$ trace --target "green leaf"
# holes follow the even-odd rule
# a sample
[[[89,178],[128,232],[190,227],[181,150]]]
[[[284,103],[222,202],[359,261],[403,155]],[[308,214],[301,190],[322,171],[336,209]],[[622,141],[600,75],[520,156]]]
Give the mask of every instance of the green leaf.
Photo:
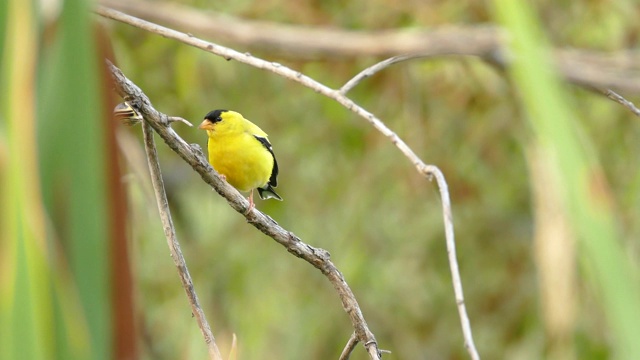
[[[77,292],[80,307],[73,310],[82,318],[86,318],[88,331],[87,339],[92,359],[111,359],[111,302],[109,271],[109,226],[106,175],[105,123],[103,118],[98,67],[101,62],[97,57],[90,1],[69,0],[64,2],[54,43],[48,48],[42,68],[38,125],[42,179],[42,190],[48,212],[52,214],[53,230],[62,243]],[[62,312],[58,319],[68,318],[64,310],[74,296],[62,291],[60,302]],[[64,327],[68,332],[83,329],[81,324],[69,324],[63,321]],[[72,348],[71,339],[59,338],[60,348]]]
[[[515,61],[509,71],[520,93],[526,113],[538,142],[549,154],[561,177],[561,187],[565,192],[565,201],[568,207],[573,228],[578,237],[581,263],[585,268],[593,286],[599,290],[603,307],[613,334],[612,339],[616,357],[623,359],[629,359],[640,354],[640,342],[636,339],[640,329],[640,290],[631,264],[620,243],[621,238],[614,217],[613,208],[603,174],[589,140],[582,131],[567,96],[553,71],[554,67],[549,48],[534,16],[535,12],[527,3],[507,0],[496,0],[497,18],[509,31]]]

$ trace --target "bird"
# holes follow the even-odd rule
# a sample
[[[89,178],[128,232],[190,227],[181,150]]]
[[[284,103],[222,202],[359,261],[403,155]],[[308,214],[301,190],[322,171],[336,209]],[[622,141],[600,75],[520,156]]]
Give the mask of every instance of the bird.
[[[199,129],[205,130],[208,136],[208,150],[209,162],[224,180],[241,192],[251,192],[248,198],[249,206],[245,214],[249,213],[255,206],[253,199],[253,190],[257,188],[260,198],[264,200],[272,198],[281,201],[282,197],[276,193],[274,189],[277,185],[277,178],[279,170],[277,161],[271,145],[267,138],[268,136],[264,131],[235,111],[218,109],[211,111],[205,115],[203,122],[199,125]]]

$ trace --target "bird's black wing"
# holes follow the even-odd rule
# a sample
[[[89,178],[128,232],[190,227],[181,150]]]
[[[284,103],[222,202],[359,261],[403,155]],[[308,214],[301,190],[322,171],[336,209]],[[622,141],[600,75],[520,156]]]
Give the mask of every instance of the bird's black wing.
[[[269,181],[269,184],[274,187],[277,187],[277,183],[278,167],[277,161],[274,153],[273,152],[272,147],[269,141],[265,138],[254,135],[254,136],[271,154],[274,160],[274,162],[272,170]]]

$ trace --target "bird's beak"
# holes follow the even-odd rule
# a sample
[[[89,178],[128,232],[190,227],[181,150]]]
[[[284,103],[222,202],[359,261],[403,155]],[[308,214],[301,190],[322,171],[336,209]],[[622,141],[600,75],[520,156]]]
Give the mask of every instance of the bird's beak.
[[[199,129],[206,130],[213,130],[213,125],[210,121],[206,120],[204,120],[198,127]]]

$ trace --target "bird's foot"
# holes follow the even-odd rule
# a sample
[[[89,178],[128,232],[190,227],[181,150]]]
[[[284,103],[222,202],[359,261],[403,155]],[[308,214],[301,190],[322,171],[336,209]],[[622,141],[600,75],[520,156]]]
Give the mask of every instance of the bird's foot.
[[[248,215],[255,207],[255,205],[251,199],[249,199],[250,203],[249,202],[249,206],[244,215]]]
[[[255,208],[255,205],[253,201],[253,190],[252,190],[249,197],[247,199],[249,202],[249,206],[244,215],[246,216],[247,215]]]

